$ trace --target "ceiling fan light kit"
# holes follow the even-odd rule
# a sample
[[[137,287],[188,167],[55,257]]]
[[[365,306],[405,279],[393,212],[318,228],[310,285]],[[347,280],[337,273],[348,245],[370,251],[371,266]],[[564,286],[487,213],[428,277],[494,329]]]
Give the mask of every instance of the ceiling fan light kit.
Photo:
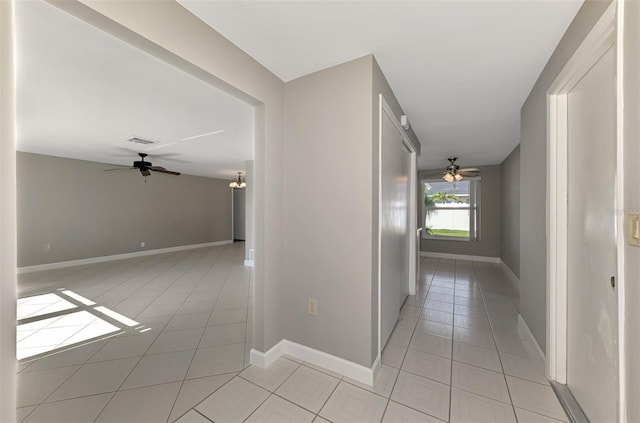
[[[241,189],[246,187],[246,182],[241,179],[242,172],[238,172],[238,176],[237,179],[232,180],[228,187],[236,189]]]
[[[456,164],[457,157],[451,157],[447,159],[450,163],[450,165],[446,167],[443,175],[443,179],[448,182],[457,182],[462,180],[465,176],[470,177],[477,176],[480,169],[478,168],[470,168],[460,169],[460,166]]]

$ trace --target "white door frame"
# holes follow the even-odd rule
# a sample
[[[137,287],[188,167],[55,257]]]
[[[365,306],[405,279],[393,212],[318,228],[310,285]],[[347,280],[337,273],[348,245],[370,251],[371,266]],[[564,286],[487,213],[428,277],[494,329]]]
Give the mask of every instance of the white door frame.
[[[567,222],[567,190],[568,140],[567,125],[568,121],[567,94],[611,47],[616,48],[616,135],[617,160],[615,188],[616,208],[616,222],[622,221],[618,215],[623,208],[622,187],[623,180],[622,157],[621,68],[622,46],[620,34],[620,28],[616,26],[623,6],[623,0],[614,0],[562,70],[547,92],[547,167],[548,171],[547,188],[547,334],[546,353],[546,374],[549,380],[563,384],[567,382]],[[618,254],[616,291],[618,296],[618,392],[619,416],[624,416],[626,408],[624,394],[624,284],[623,259],[622,254]],[[623,252],[624,240],[622,225],[616,223],[616,243],[619,252]]]
[[[417,265],[417,245],[415,234],[417,230],[417,154],[415,149],[409,140],[397,117],[394,113],[382,94],[379,94],[379,118],[378,127],[379,131],[378,148],[378,223],[377,238],[378,252],[377,250],[378,274],[378,358],[381,357],[382,350],[381,331],[381,310],[382,306],[381,295],[381,256],[382,250],[381,246],[382,210],[382,150],[383,134],[382,129],[383,113],[387,115],[402,137],[404,146],[407,148],[411,155],[410,164],[409,186],[410,186],[408,210],[409,228],[410,241],[409,248],[409,272],[408,289],[409,295],[415,295],[417,274],[415,269]]]

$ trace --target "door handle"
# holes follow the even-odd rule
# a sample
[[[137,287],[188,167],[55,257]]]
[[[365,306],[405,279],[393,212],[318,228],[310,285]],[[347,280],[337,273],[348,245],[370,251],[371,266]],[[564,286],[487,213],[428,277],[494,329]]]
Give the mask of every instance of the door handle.
[[[615,276],[611,276],[610,281],[610,285],[611,283],[612,288],[615,288],[616,283],[615,280]]]

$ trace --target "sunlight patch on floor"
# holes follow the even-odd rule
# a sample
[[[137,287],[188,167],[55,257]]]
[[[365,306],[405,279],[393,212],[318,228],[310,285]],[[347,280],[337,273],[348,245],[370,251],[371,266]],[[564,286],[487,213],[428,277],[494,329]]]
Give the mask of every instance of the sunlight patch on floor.
[[[68,290],[58,290],[58,292],[31,296],[18,299],[17,304],[18,323],[17,328],[17,359],[21,360],[37,356],[63,348],[72,346],[119,332],[124,328],[138,326],[138,322],[109,309],[103,306],[95,306],[96,303],[80,295]]]

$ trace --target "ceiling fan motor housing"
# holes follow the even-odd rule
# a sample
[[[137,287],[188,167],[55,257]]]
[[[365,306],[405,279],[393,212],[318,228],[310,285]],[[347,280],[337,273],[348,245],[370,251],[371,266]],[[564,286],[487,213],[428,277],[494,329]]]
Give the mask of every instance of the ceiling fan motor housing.
[[[141,169],[150,167],[152,164],[151,162],[147,162],[143,160],[141,161],[134,161],[133,163],[133,167]]]

